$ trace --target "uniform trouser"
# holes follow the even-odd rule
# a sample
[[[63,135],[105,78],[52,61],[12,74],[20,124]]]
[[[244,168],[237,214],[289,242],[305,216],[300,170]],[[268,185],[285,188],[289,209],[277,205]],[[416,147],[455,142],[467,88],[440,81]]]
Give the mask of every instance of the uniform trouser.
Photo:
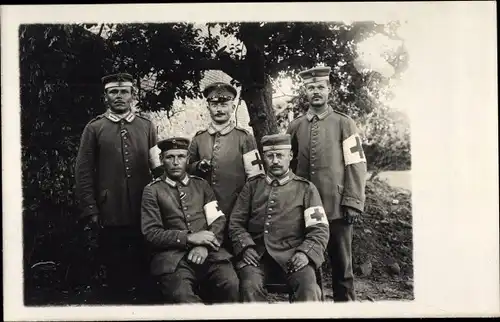
[[[148,295],[152,295],[151,286],[154,282],[150,277],[149,272],[149,260],[142,234],[136,229],[129,227],[105,227],[100,229],[99,234],[99,252],[100,262],[105,266],[105,283],[108,286],[100,291],[104,301],[114,303],[127,303],[133,301],[132,297],[138,296],[140,300],[147,300]]]
[[[223,303],[238,302],[239,296],[239,281],[231,261],[228,260],[224,261],[211,263],[206,261],[200,265],[189,263],[185,256],[179,263],[174,273],[164,274],[160,276],[160,285],[162,292],[164,301],[169,304],[188,303],[202,303],[203,301],[197,289],[205,288],[200,292],[210,297],[207,302],[216,303]]]
[[[354,278],[352,264],[352,242],[353,230],[352,225],[348,225],[343,219],[338,219],[336,220],[330,221],[330,236],[328,246],[328,254],[330,261],[332,272],[332,280],[333,296],[334,302],[338,302],[355,301]]]
[[[238,270],[240,281],[240,290],[242,302],[263,302],[267,301],[267,292],[265,288],[265,283],[270,277],[272,280],[272,274],[286,274],[286,280],[293,293],[292,302],[313,301],[319,301],[321,297],[321,291],[317,283],[315,271],[311,263],[300,270],[291,274],[285,273],[276,261],[266,253],[262,258],[259,267],[251,265],[247,265]]]

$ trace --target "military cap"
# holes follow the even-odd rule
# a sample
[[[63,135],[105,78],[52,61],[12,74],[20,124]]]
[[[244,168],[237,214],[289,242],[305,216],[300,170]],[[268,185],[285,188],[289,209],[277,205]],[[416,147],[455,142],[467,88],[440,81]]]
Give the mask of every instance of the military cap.
[[[304,84],[312,83],[317,82],[324,80],[329,80],[329,77],[331,69],[330,67],[316,67],[300,72],[299,75],[302,79]]]
[[[159,149],[163,152],[174,149],[180,149],[187,150],[190,142],[190,140],[186,138],[180,137],[172,137],[174,138],[169,138],[161,141],[157,144]]]
[[[236,97],[237,91],[234,87],[227,83],[221,82],[216,82],[206,86],[204,90],[203,89],[203,94],[207,101],[214,102],[224,102],[232,100]]]
[[[113,74],[102,77],[102,82],[105,89],[107,89],[112,87],[125,86],[133,86],[133,76],[127,73],[116,73],[118,74]]]
[[[291,149],[291,135],[289,134],[273,134],[271,135],[265,135],[261,140],[262,148],[263,152],[269,151],[270,150],[287,149]]]

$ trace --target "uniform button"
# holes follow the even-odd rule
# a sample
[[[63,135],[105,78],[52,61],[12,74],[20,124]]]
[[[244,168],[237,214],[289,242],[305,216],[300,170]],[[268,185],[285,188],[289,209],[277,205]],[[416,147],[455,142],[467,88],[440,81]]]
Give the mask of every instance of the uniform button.
[[[267,227],[269,225],[271,224],[268,222],[266,222]]]
[[[127,151],[125,151],[125,154],[128,155],[130,153]]]
[[[186,210],[189,208],[185,207],[182,209]]]
[[[93,208],[92,204],[91,206],[90,204],[89,208]]]
[[[274,209],[272,208],[267,209],[270,211],[271,211]]]
[[[132,176],[130,174],[126,176],[129,178]]]
[[[180,239],[177,239],[177,242],[180,243]]]
[[[187,226],[190,226],[190,223],[187,223]]]
[[[273,199],[272,201],[271,199],[270,203],[274,203]]]
[[[242,243],[242,247],[245,247],[247,245],[243,244]]]
[[[361,202],[358,200],[355,202],[358,204]]]
[[[125,162],[129,162],[128,158],[127,160],[126,158]]]
[[[313,174],[315,174],[315,171],[310,172]]]
[[[129,167],[126,167],[127,170],[129,170]]]
[[[269,232],[266,230],[263,232],[267,234]]]
[[[188,218],[191,216],[189,215],[185,216]]]
[[[310,165],[314,167],[314,164],[312,164]]]
[[[268,215],[268,218],[271,218],[271,215]]]
[[[125,136],[124,139],[125,140],[128,138]]]

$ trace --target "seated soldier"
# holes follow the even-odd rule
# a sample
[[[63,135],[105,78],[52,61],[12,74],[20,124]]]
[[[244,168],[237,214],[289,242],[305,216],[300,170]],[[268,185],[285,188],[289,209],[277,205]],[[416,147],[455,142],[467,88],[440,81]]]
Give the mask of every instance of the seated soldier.
[[[321,297],[321,292],[317,283],[315,271],[324,261],[324,253],[329,237],[329,227],[318,191],[312,183],[292,173],[289,167],[292,156],[290,135],[275,134],[263,137],[262,142],[264,157],[268,173],[248,180],[239,196],[230,217],[229,234],[237,260],[236,265],[240,280],[240,290],[242,302],[266,301],[267,295],[264,285],[266,279],[277,271],[285,275],[288,284],[293,292],[292,301],[318,301]]]
[[[197,293],[198,287],[206,287],[210,289],[211,300],[216,303],[235,302],[239,301],[239,282],[231,260],[231,254],[221,247],[226,219],[224,215],[219,209],[213,191],[205,180],[195,176],[191,176],[186,173],[189,140],[182,138],[171,138],[158,143],[160,158],[166,172],[144,188],[141,211],[142,219],[142,232],[148,242],[152,245],[153,255],[151,266],[152,275],[159,276],[162,292],[166,303],[199,303],[203,301]]]

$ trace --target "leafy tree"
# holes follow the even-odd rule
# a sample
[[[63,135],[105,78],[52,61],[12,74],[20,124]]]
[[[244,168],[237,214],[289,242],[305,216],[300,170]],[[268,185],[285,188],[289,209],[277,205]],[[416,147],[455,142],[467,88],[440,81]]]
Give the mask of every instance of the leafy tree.
[[[377,78],[359,72],[355,64],[356,56],[355,45],[361,40],[377,32],[396,37],[394,32],[396,26],[364,22],[347,25],[343,23],[282,22],[276,23],[254,22],[250,23],[207,23],[209,30],[208,35],[202,34],[201,29],[189,23],[161,24],[135,24],[119,25],[112,31],[109,39],[116,45],[120,68],[130,71],[138,77],[156,76],[153,88],[142,92],[142,109],[149,110],[168,109],[175,98],[191,98],[200,96],[199,83],[205,70],[216,69],[223,71],[233,78],[234,84],[241,87],[242,97],[248,109],[252,128],[258,143],[263,135],[279,132],[278,123],[272,106],[272,80],[281,75],[296,76],[297,71],[321,63],[332,67],[332,86],[337,89],[337,98],[342,108],[355,118],[373,110],[375,103],[369,92],[380,87],[384,81],[382,77]],[[237,38],[237,43],[229,46],[219,46],[220,35]],[[405,59],[405,55],[400,55],[391,61],[396,67],[404,65],[398,59]]]

